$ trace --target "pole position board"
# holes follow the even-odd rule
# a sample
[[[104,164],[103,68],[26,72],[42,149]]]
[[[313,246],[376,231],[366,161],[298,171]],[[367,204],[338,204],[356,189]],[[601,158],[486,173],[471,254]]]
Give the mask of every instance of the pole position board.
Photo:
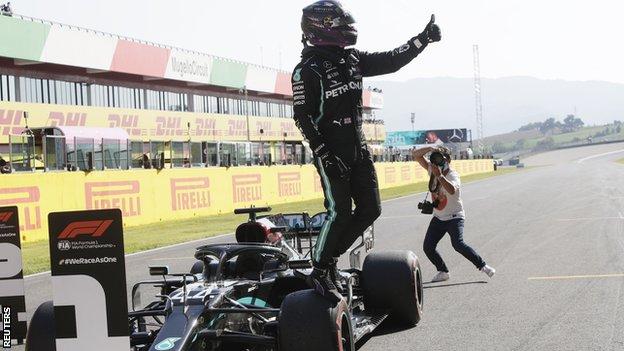
[[[129,333],[122,218],[120,209],[50,213],[48,218],[49,228],[51,267],[57,351],[104,351],[129,349]]]
[[[26,335],[26,316],[22,262],[21,241],[19,225],[18,210],[17,206],[0,207],[0,314],[1,318],[0,325],[0,330],[2,330],[2,348],[11,348],[11,340],[17,340],[18,345],[22,343]]]

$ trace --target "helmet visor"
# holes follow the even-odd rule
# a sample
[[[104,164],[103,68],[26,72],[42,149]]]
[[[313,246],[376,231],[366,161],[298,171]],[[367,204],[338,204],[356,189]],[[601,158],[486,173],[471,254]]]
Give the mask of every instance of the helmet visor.
[[[355,19],[346,11],[343,15],[335,17],[327,16],[323,18],[323,27],[329,29],[338,29],[342,27],[348,27],[346,26],[354,27],[352,26],[355,22]]]

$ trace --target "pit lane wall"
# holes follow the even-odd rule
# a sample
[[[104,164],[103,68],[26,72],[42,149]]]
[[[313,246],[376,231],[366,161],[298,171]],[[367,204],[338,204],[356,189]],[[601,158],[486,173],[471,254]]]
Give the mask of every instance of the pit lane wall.
[[[0,206],[18,205],[21,222],[22,241],[26,242],[47,239],[47,216],[50,212],[74,210],[118,208],[122,210],[125,226],[131,226],[232,212],[235,207],[270,205],[319,198],[323,196],[320,180],[313,165],[299,166],[271,166],[219,168],[149,170],[84,172],[64,172],[40,174],[12,174],[0,175]],[[429,180],[426,172],[415,162],[399,163],[377,163],[376,167],[381,189]],[[456,160],[452,166],[464,175],[494,171],[492,160]]]
[[[246,116],[202,113],[98,107],[46,104],[6,102],[0,102],[0,144],[9,144],[9,135],[19,135],[23,130],[26,123],[23,117],[23,111],[28,112],[29,117],[27,122],[30,127],[63,126],[94,127],[116,127],[125,129],[132,140],[152,141],[186,141],[190,139],[194,141],[247,141],[249,127],[249,138],[253,141],[299,141],[303,139],[292,118],[261,117],[250,116],[248,125]],[[385,125],[364,123],[363,129],[368,141],[381,142],[385,140]]]

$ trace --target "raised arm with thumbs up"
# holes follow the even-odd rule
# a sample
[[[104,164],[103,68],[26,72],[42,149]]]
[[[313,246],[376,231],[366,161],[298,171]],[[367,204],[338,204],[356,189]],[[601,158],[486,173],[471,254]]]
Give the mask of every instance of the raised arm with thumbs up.
[[[439,27],[435,22],[435,15],[433,14],[431,15],[431,19],[430,21],[425,28],[425,29],[421,35],[423,35],[427,38],[429,43],[437,42],[441,40],[441,31]]]

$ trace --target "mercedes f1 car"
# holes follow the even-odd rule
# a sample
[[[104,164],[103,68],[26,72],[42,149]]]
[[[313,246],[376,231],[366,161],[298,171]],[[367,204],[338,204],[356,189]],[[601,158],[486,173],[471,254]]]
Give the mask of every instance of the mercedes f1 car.
[[[411,327],[420,321],[422,314],[423,291],[420,266],[417,256],[410,251],[371,252],[360,262],[361,255],[371,250],[374,244],[374,228],[370,228],[363,234],[361,242],[349,252],[351,268],[340,271],[342,301],[334,305],[310,289],[302,278],[311,268],[310,255],[321,227],[326,217],[324,212],[311,217],[307,213],[258,215],[271,209],[253,207],[234,211],[239,214],[248,214],[250,219],[236,229],[236,243],[206,245],[197,248],[194,255],[197,260],[188,274],[171,274],[166,266],[150,267],[150,275],[161,278],[136,283],[132,289],[132,310],[129,314],[131,351],[198,351],[202,350],[313,351],[355,350],[355,343],[374,330],[385,320]],[[159,291],[154,300],[141,308],[136,307],[142,287],[156,287]],[[45,309],[43,304],[34,315],[31,327],[44,324],[43,320],[51,318],[51,302]],[[42,345],[41,334],[31,330],[31,334],[40,334],[35,344]]]

